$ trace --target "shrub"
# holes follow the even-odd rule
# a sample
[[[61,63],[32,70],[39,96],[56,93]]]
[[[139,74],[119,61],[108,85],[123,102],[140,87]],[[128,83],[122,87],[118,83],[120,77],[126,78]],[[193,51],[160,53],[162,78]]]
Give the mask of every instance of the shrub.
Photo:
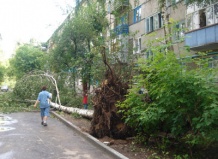
[[[123,112],[125,121],[129,126],[134,127],[138,134],[144,134],[144,137],[149,137],[164,131],[166,134],[170,134],[176,139],[180,140],[181,138],[187,143],[192,146],[208,143],[209,144],[218,140],[218,91],[217,86],[214,82],[214,70],[207,67],[207,60],[204,55],[199,56],[199,58],[192,59],[192,58],[177,59],[174,53],[168,51],[166,55],[160,52],[156,52],[154,58],[150,60],[140,60],[138,66],[139,74],[133,78],[138,84],[133,85],[129,92],[125,101],[119,104],[119,106]],[[142,94],[138,93],[139,89],[144,87],[146,91]],[[189,64],[196,66],[195,69],[189,69]],[[186,63],[186,65],[181,65],[181,63]]]

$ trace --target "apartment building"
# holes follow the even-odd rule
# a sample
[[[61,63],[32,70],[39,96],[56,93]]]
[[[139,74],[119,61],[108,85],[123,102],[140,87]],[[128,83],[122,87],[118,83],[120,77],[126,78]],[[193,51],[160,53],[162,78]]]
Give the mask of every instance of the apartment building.
[[[177,29],[171,30],[173,46],[174,52],[180,54],[184,50],[184,46],[190,47],[193,57],[197,57],[197,52],[202,51],[208,51],[208,55],[211,59],[210,67],[218,66],[218,2],[207,4],[186,6],[185,1],[181,0],[166,0],[166,3],[164,7],[160,8],[157,0],[106,0],[107,17],[110,23],[110,29],[114,31],[117,35],[117,39],[119,39],[122,41],[127,41],[124,39],[128,38],[128,45],[133,47],[132,52],[134,54],[140,54],[146,58],[152,57],[152,52],[148,50],[148,45],[147,47],[146,42],[152,38],[159,39],[170,32],[165,28],[165,30],[163,26],[173,19],[175,22],[175,26],[170,26]],[[150,36],[153,32],[156,35]],[[163,43],[166,41],[161,41],[158,43]]]

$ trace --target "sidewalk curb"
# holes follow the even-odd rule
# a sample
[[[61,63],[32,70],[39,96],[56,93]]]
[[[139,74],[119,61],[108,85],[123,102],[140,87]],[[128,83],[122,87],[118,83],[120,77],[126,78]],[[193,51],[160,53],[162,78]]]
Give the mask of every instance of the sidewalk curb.
[[[70,122],[65,119],[55,112],[53,111],[51,111],[51,115],[52,114],[60,120],[65,124],[74,130],[81,136],[85,138],[91,143],[97,147],[101,149],[111,156],[115,158],[113,159],[130,159],[120,153],[109,147],[104,144],[97,139],[92,136],[89,134],[85,132],[82,132],[79,127],[78,127],[74,125]]]

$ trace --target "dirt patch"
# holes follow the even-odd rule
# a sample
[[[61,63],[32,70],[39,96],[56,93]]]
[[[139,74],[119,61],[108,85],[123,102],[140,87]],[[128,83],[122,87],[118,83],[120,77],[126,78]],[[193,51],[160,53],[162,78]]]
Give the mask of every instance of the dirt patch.
[[[154,145],[146,145],[148,146],[138,144],[136,143],[134,138],[128,138],[124,140],[119,139],[115,139],[105,136],[105,137],[98,139],[98,140],[112,148],[130,159],[184,159],[192,158],[195,159],[217,159],[218,155],[217,151],[218,145],[215,146],[206,150],[204,149],[193,152],[194,157],[190,157],[189,154],[188,156],[189,152],[187,149],[180,149],[181,152],[178,153],[181,155],[176,155],[174,154],[178,154],[175,150],[176,146],[178,150],[179,145],[175,146],[175,145],[169,150],[160,152],[156,146]],[[86,132],[90,134],[91,120],[84,118],[81,117],[76,114],[69,114],[61,112],[58,113],[58,114],[79,128],[84,132]],[[159,146],[162,146],[161,143]],[[160,147],[158,148],[161,149]]]
[[[193,153],[195,157],[189,157],[188,153],[190,153],[186,150],[181,149],[179,150],[184,152],[183,153],[179,153],[180,155],[173,155],[173,153],[176,154],[175,149],[174,151],[175,146],[171,148],[168,152],[166,151],[162,151],[161,154],[158,150],[158,148],[153,145],[146,145],[148,146],[137,144],[134,139],[135,138],[128,138],[124,140],[110,138],[106,136],[98,140],[112,148],[130,159],[184,159],[190,158],[197,159],[217,159],[218,155],[217,150],[218,146],[211,148],[208,150],[198,150],[194,152]],[[68,114],[62,112],[58,114],[60,115],[67,120],[78,127],[83,131],[89,133],[90,133],[91,121],[91,120],[84,118],[77,116],[79,115],[73,114]]]
[[[171,157],[169,157],[160,155],[152,149],[147,148],[141,145],[135,143],[134,138],[128,138],[124,140],[110,138],[106,136],[98,140],[112,148],[130,159],[142,159],[151,158],[149,159],[156,158],[162,158],[167,159]],[[60,115],[67,120],[78,127],[83,131],[88,133],[90,132],[91,122],[89,119],[84,118],[72,115],[72,114],[61,113],[58,115]]]

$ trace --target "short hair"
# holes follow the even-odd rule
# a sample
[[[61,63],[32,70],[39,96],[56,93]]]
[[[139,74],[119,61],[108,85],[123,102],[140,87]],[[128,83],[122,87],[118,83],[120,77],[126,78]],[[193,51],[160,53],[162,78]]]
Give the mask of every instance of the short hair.
[[[47,89],[46,86],[42,86],[42,90],[46,90]]]

